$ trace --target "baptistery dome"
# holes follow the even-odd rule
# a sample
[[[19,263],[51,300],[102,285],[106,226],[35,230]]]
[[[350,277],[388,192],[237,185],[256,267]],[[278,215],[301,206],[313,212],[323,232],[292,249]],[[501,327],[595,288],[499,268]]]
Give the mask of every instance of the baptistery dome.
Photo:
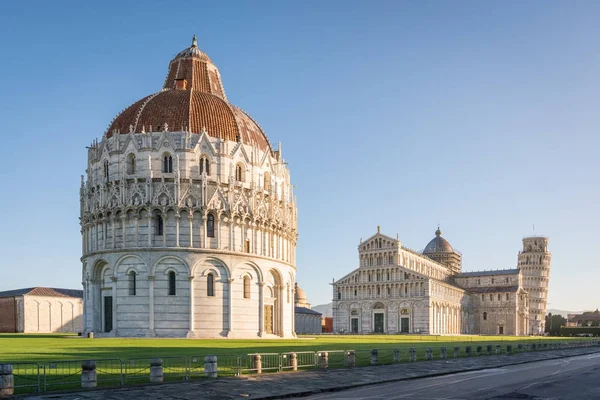
[[[261,127],[246,113],[228,102],[217,67],[198,46],[195,36],[191,46],[178,53],[170,63],[162,89],[137,101],[117,115],[99,141],[95,139],[88,148],[87,177],[82,176],[80,221],[82,234],[85,330],[103,336],[239,337],[294,337],[295,248],[297,236],[297,214],[290,176],[279,145],[273,150]]]
[[[213,137],[233,141],[240,141],[246,144],[259,147],[263,150],[271,148],[265,134],[255,121],[242,110],[227,102],[219,71],[205,53],[198,49],[195,36],[191,47],[180,52],[169,64],[169,69],[162,90],[141,99],[122,111],[111,123],[106,133],[108,138],[117,133],[139,133],[167,129],[174,131],[180,130],[200,134],[203,130]]]

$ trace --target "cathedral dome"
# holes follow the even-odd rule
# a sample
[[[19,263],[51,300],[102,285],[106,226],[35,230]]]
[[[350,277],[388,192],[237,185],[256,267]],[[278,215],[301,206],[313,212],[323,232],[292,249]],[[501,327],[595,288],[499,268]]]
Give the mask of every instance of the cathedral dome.
[[[295,299],[297,303],[306,303],[307,299],[307,295],[306,295],[305,291],[298,286],[296,284],[296,299]]]
[[[175,131],[185,131],[198,134],[205,130],[209,136],[226,140],[237,141],[266,150],[271,150],[270,144],[265,134],[255,121],[246,113],[228,102],[221,81],[219,71],[207,55],[198,48],[194,37],[192,45],[178,53],[170,63],[166,79],[161,91],[143,98],[121,112],[111,123],[106,133],[107,138],[116,133],[140,133],[166,130]]]
[[[431,240],[424,249],[423,254],[448,253],[453,253],[454,249],[453,248],[448,241],[441,236],[441,232],[438,226],[438,228],[435,232],[436,237]]]

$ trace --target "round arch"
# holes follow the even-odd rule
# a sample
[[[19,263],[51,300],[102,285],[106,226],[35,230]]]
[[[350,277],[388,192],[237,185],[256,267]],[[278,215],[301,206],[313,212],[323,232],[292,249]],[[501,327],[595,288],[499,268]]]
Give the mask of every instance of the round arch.
[[[167,255],[159,258],[152,266],[150,271],[150,275],[154,277],[156,270],[157,266],[163,261],[169,259],[173,259],[179,262],[186,268],[188,272],[188,276],[193,276],[191,269],[188,263],[183,259],[177,256],[171,255]],[[167,270],[173,269],[172,267],[168,267]]]

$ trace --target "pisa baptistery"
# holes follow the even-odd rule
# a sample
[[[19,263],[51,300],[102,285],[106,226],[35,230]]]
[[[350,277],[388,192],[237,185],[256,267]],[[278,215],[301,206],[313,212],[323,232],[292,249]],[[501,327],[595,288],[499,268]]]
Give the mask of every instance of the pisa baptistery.
[[[178,53],[170,63],[162,89],[137,101],[118,114],[99,141],[95,140],[88,148],[88,165],[81,184],[82,275],[84,290],[84,330],[100,336],[138,337],[227,337],[242,338],[295,336],[294,318],[295,251],[297,236],[297,212],[289,172],[283,159],[280,144],[275,150],[256,120],[227,100],[218,69],[204,52],[199,50],[195,36],[191,46]]]

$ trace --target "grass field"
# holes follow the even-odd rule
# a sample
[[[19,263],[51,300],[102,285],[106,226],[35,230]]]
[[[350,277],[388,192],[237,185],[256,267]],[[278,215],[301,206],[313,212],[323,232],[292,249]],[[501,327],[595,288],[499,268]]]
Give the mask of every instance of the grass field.
[[[416,348],[417,360],[426,360],[426,348],[431,348],[435,359],[440,357],[441,347],[447,347],[448,357],[454,357],[453,347],[460,346],[459,357],[466,357],[465,346],[471,345],[474,356],[476,348],[481,346],[483,354],[488,354],[494,347],[486,345],[512,344],[516,351],[516,344],[536,344],[571,341],[565,338],[481,336],[425,336],[409,335],[317,336],[288,340],[233,340],[223,339],[211,340],[189,339],[127,339],[119,338],[89,339],[71,335],[0,334],[0,363],[9,362],[13,364],[15,393],[48,392],[81,388],[81,360],[94,360],[96,364],[98,387],[111,387],[149,382],[150,358],[162,357],[165,382],[189,379],[206,379],[204,372],[204,355],[218,355],[218,376],[231,376],[256,372],[251,353],[261,353],[263,372],[290,371],[290,358],[280,353],[297,353],[298,369],[313,369],[317,360],[315,352],[328,351],[328,368],[340,368],[345,366],[347,353],[342,350],[355,350],[355,366],[369,366],[372,348],[379,350],[379,364],[391,364],[394,360],[394,349],[399,349],[401,356],[400,362],[408,362],[409,348]],[[506,346],[501,346],[502,352],[506,352]]]
[[[274,353],[331,350],[407,349],[411,347],[421,349],[428,347],[454,346],[520,343],[538,343],[570,340],[563,338],[492,336],[433,336],[411,335],[356,335],[303,337],[299,339],[267,340],[268,339],[241,340],[217,339],[213,340],[185,339],[149,339],[145,338],[133,339],[116,338],[90,339],[69,335],[0,334],[0,361],[28,361],[41,363],[49,361],[115,358],[120,359],[175,356],[201,356],[211,354],[226,355],[240,355],[252,353]]]

